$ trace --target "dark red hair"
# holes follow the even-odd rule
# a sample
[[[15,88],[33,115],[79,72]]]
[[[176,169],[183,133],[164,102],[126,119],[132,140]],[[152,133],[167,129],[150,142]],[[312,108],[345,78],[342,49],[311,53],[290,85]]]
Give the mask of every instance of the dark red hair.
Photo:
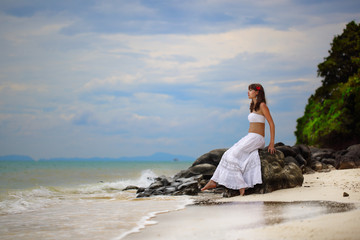
[[[252,99],[252,101],[250,105],[250,112],[257,111],[258,111],[262,102],[266,103],[265,93],[264,89],[261,84],[255,83],[254,84],[250,84],[248,88],[250,90],[254,90],[258,92],[256,105]]]

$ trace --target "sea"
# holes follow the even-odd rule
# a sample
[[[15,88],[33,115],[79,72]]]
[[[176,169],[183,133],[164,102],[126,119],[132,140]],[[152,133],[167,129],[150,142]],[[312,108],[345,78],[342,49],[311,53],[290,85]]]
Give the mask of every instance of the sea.
[[[157,196],[146,198],[136,198],[136,190],[123,191],[124,188],[130,185],[145,187],[152,183],[154,178],[164,175],[170,177],[182,170],[187,168],[193,163],[188,161],[171,161],[167,162],[147,161],[126,162],[118,161],[33,161],[1,160],[0,165],[0,239],[4,240],[11,239],[95,239],[99,240],[106,239],[120,240],[132,233],[140,231],[147,225],[155,224],[154,217],[159,214],[179,210],[192,203],[192,199],[188,196]]]

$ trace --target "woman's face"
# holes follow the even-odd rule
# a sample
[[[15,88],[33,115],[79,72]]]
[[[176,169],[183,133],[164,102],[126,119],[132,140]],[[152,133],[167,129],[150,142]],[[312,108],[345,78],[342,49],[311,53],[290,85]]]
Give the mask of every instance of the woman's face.
[[[248,98],[251,99],[256,98],[256,97],[258,93],[259,92],[252,89],[249,89],[248,92]]]

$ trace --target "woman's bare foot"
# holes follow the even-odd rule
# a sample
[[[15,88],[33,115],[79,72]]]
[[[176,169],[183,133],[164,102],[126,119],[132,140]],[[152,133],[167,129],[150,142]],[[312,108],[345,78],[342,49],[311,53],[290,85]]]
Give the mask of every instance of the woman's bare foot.
[[[240,195],[243,196],[245,195],[245,188],[243,188],[238,191],[240,191]]]
[[[203,191],[209,189],[216,188],[217,185],[216,182],[215,182],[212,180],[211,180],[200,190]]]

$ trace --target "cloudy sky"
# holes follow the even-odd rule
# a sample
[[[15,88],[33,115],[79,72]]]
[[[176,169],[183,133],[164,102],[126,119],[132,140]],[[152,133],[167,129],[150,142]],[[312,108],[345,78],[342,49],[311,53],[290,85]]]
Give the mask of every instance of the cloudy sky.
[[[264,85],[270,110],[276,125],[276,141],[291,145],[295,143],[296,119],[302,116],[308,98],[321,83],[321,79],[317,77],[317,66],[328,54],[333,37],[341,33],[348,22],[360,20],[360,2],[352,0],[333,1],[329,0],[312,1],[276,0],[247,1],[243,0],[112,0],[108,1],[74,0],[53,1],[45,0],[0,0],[0,155],[17,154],[28,155],[34,158],[69,157],[112,157],[150,155],[156,152],[165,152],[196,157],[215,148],[229,147],[247,133],[248,125],[249,100],[246,95],[249,83],[258,82]],[[269,128],[266,124],[267,143],[269,143]]]

